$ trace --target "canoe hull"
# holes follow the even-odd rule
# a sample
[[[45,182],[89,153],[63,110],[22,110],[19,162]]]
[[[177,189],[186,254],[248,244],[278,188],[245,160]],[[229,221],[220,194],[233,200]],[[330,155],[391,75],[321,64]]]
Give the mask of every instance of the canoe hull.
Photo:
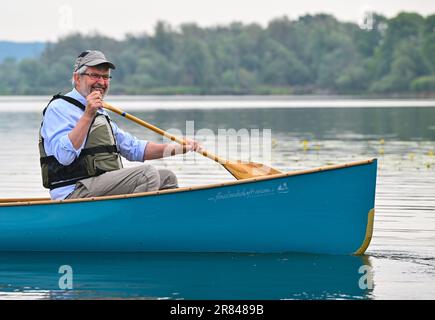
[[[362,246],[367,245],[371,234],[367,227],[370,223],[369,213],[374,207],[376,179],[376,160],[364,164],[303,174],[283,176],[227,185],[149,195],[93,201],[59,202],[24,205],[0,206],[0,251],[76,251],[151,252],[298,252],[342,254],[363,253]]]

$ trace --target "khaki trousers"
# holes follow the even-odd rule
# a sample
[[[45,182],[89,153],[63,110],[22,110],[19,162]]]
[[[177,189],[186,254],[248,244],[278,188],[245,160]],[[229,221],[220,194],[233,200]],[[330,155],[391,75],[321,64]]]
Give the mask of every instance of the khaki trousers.
[[[125,168],[105,173],[101,175],[81,180],[76,183],[76,189],[65,199],[72,199],[93,197],[115,195],[128,194],[159,190],[177,188],[178,184],[176,176],[172,171],[165,169],[158,169],[151,165],[142,165],[129,168]]]

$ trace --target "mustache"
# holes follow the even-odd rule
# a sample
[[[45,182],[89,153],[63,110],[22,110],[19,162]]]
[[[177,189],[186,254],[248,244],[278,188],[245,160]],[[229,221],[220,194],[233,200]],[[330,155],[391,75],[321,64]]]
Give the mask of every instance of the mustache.
[[[94,88],[99,88],[103,89],[107,88],[107,86],[98,84],[95,85],[91,87]]]
[[[101,89],[101,93],[103,97],[106,96],[109,91],[109,85],[95,84],[88,89],[89,90],[88,94],[97,90],[100,91]]]

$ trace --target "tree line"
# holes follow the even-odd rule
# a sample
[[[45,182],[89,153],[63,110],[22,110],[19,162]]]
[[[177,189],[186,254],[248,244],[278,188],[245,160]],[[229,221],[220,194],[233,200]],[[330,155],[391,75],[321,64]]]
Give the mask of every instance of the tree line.
[[[73,64],[76,56],[86,49],[102,50],[118,67],[112,73],[111,93],[118,94],[358,94],[369,95],[435,93],[435,15],[424,17],[418,14],[403,12],[390,19],[375,13],[370,16],[370,24],[362,27],[354,23],[340,22],[332,16],[324,14],[308,15],[292,20],[285,16],[270,21],[266,27],[255,24],[232,23],[228,25],[202,28],[192,22],[175,27],[163,21],[157,23],[153,34],[127,34],[123,40],[117,40],[98,34],[72,34],[47,45],[41,55],[34,59],[15,60],[7,58],[0,66],[0,94],[52,94],[70,89]]]

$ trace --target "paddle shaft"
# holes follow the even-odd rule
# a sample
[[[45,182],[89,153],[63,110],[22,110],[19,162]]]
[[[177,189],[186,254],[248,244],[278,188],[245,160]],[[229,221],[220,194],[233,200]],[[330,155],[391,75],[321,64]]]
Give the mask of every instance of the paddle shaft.
[[[167,132],[132,115],[127,113],[122,110],[111,105],[103,101],[103,107],[124,117],[161,135],[165,137],[182,145],[186,145],[185,141]],[[199,153],[206,157],[207,157],[221,164],[225,164],[227,161],[205,150],[196,151]]]

